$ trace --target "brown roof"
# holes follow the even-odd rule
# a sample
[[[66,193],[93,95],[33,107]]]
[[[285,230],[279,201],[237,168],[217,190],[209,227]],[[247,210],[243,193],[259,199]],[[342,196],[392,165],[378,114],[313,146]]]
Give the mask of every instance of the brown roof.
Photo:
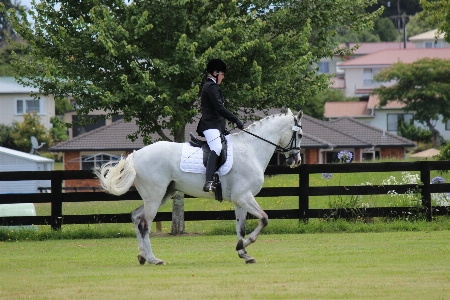
[[[353,59],[347,61],[340,64],[339,67],[350,67],[373,66],[389,66],[400,61],[404,63],[412,63],[420,59],[425,58],[433,58],[450,59],[450,52],[449,48],[415,48],[411,49],[393,49],[383,50],[378,52]]]
[[[389,133],[385,133],[385,137],[379,142],[379,137],[383,135],[381,130],[350,118],[340,118],[332,122],[323,121],[304,115],[302,122],[303,131],[302,148],[350,147],[393,146],[391,145],[407,147],[415,145],[412,141],[397,136]],[[84,151],[130,151],[139,149],[144,146],[141,136],[134,143],[125,137],[137,130],[137,126],[135,122],[125,123],[122,119],[111,124],[86,133],[50,148],[51,152]],[[190,131],[195,132],[196,123],[188,124],[186,131],[186,140]],[[281,109],[272,109],[267,113],[270,115],[281,112]],[[158,137],[155,134],[152,141],[156,141]],[[169,130],[163,131],[170,136]],[[341,121],[347,119],[351,121]],[[360,133],[354,133],[360,131]]]
[[[348,116],[354,117],[359,116],[366,116],[370,115],[370,111],[367,108],[367,101],[360,101],[356,102],[325,102],[325,109],[324,116],[327,118],[334,118]]]
[[[391,49],[403,49],[404,46],[403,41],[400,45],[398,42],[376,42],[372,43],[349,43],[348,47],[351,48],[357,45],[361,45],[358,49],[354,51],[354,55],[364,55],[374,53],[382,50]],[[415,48],[415,44],[411,42],[407,42],[406,44],[406,48],[408,49]],[[340,47],[342,47],[346,46],[345,44],[341,44]]]
[[[369,96],[369,100],[367,104],[367,108],[370,109],[378,108],[379,106],[380,101],[378,95],[376,94],[374,94]],[[401,109],[405,107],[405,104],[400,102],[397,100],[393,101],[391,101],[387,103],[388,104],[382,107],[384,109]]]

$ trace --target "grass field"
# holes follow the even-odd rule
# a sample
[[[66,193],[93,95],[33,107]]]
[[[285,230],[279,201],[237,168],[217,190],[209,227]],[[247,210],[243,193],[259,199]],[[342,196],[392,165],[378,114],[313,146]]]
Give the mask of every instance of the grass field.
[[[166,266],[139,265],[136,258],[137,253],[136,240],[129,238],[116,239],[27,241],[0,243],[0,299],[228,299],[448,299],[450,294],[450,231],[427,232],[347,233],[337,234],[263,235],[248,250],[259,262],[254,265],[245,265],[234,249],[236,241],[235,236],[196,236],[154,237],[152,241],[155,254],[166,262]]]

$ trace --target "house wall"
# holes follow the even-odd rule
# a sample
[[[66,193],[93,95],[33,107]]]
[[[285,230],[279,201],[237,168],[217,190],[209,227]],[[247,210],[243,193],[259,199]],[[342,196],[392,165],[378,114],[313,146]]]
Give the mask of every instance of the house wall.
[[[304,153],[305,161],[301,163],[312,164],[318,164],[319,162],[319,149],[306,149]]]
[[[48,171],[53,170],[53,161],[50,160],[46,161],[33,161],[16,156],[3,153],[0,153],[0,172],[17,171]],[[0,181],[0,194],[5,193],[37,193],[39,187],[50,187],[52,183],[48,180],[25,180],[21,181],[16,181],[12,182],[6,181]]]
[[[381,83],[368,84],[364,84],[364,78],[363,73],[364,67],[345,67],[345,96],[350,97],[361,96],[356,94],[356,90],[361,89],[372,89],[380,87]],[[383,86],[390,86],[395,84],[395,80],[390,82],[383,82]],[[372,69],[376,67],[373,66],[367,66],[366,68]]]
[[[11,125],[15,121],[19,122],[23,122],[23,115],[16,114],[16,100],[29,100],[33,99],[29,94],[23,93],[17,94],[0,94],[0,124]],[[41,112],[38,114],[40,118],[40,122],[46,129],[50,129],[52,126],[50,120],[55,114],[55,102],[53,96],[45,97],[42,96],[40,100],[40,108]]]
[[[98,151],[91,151],[83,152],[75,151],[73,152],[64,152],[63,156],[64,164],[64,170],[82,170],[81,163],[81,155],[94,155],[100,152]],[[99,181],[96,179],[80,179],[76,180],[65,180],[65,187],[100,187]],[[118,155],[124,154],[125,156],[132,152],[128,151],[123,152],[119,151],[104,151],[109,154]],[[92,192],[92,190],[82,190],[88,192]]]
[[[387,132],[387,114],[399,114],[410,113],[400,109],[375,109],[375,118],[366,119],[369,121],[368,124],[375,127]],[[446,128],[444,121],[441,115],[436,122],[435,127],[443,138],[445,140],[450,140],[450,130]],[[423,125],[423,124],[416,121],[415,124],[416,127],[420,127],[428,130],[428,126]],[[393,134],[397,134],[397,131],[388,131]]]
[[[401,159],[405,158],[406,154],[405,149],[400,147],[388,147],[384,148],[379,149],[381,150],[380,153],[381,159],[392,158]]]
[[[80,153],[81,152],[78,151],[74,152],[64,152],[63,158],[64,162],[64,170],[80,170],[81,168]],[[79,179],[75,180],[65,180],[64,185],[64,187],[98,187],[100,186],[98,180],[92,179]],[[86,190],[86,192],[90,192],[92,191]]]
[[[450,47],[450,44],[446,42],[442,39],[439,39],[437,44],[435,44],[435,40],[433,39],[429,39],[431,40],[422,40],[412,41],[412,42],[415,46],[415,48],[425,48],[425,44],[428,43],[432,43],[434,49],[435,48],[445,48]]]

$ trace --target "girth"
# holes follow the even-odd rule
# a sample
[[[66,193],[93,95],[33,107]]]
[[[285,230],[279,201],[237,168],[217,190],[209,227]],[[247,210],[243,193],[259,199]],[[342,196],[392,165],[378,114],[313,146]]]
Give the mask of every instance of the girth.
[[[190,134],[191,141],[190,139],[189,144],[193,147],[197,147],[202,149],[203,153],[203,163],[205,167],[206,167],[208,160],[209,155],[211,150],[210,150],[209,146],[206,141],[200,140],[196,137],[194,135],[191,131]],[[221,137],[222,149],[218,159],[217,158],[216,170],[217,170],[226,162],[227,156],[227,142],[225,136],[221,134],[220,137]]]

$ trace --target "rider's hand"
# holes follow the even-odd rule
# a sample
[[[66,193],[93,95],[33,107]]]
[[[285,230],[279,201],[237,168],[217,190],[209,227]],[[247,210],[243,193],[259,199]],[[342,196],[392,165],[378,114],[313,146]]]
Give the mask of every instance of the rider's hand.
[[[242,121],[240,120],[239,119],[236,123],[237,128],[241,129],[242,131],[244,129],[244,125]]]

